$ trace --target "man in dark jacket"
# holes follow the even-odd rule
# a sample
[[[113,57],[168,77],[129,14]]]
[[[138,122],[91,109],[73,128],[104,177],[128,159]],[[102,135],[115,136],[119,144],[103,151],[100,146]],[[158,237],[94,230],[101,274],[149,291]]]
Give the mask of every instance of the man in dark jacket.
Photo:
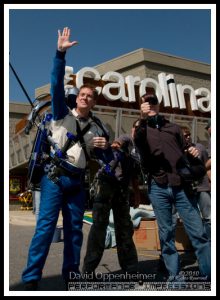
[[[199,264],[201,275],[210,281],[211,272],[210,245],[201,220],[195,199],[186,195],[182,181],[177,169],[177,166],[181,167],[180,161],[183,161],[183,155],[186,144],[180,127],[176,124],[170,122],[159,114],[159,102],[156,96],[152,95],[145,95],[142,97],[140,126],[135,130],[135,142],[141,156],[142,162],[146,171],[149,175],[149,184],[148,193],[155,213],[159,228],[159,232],[162,254],[165,264],[170,276],[168,280],[178,280],[180,271],[180,263],[179,256],[174,243],[172,232],[173,228],[172,223],[172,206],[175,205],[181,219],[183,220],[184,226],[194,248]],[[188,147],[187,152],[189,157],[197,157],[199,153],[194,147]]]

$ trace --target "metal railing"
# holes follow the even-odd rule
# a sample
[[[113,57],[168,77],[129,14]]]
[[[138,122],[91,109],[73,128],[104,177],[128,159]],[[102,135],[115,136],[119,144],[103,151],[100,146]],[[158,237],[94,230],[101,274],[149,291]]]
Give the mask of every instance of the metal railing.
[[[11,170],[27,163],[29,159],[32,150],[33,144],[35,137],[37,128],[33,128],[29,135],[25,135],[25,128],[22,129],[22,130],[9,139],[9,170]]]
[[[97,105],[93,111],[104,123],[109,131],[110,135],[110,142],[111,142],[120,135],[125,133],[129,134],[132,127],[134,121],[139,118],[140,114],[139,110],[127,109],[111,107]],[[28,163],[31,153],[37,129],[36,125],[31,131],[29,135],[25,135],[25,127],[19,132],[9,139],[9,169],[12,170],[18,167],[24,166]],[[202,143],[206,146],[208,139],[208,134],[205,129],[207,122],[207,118],[195,117],[183,115],[168,114],[162,113],[167,119],[180,125],[180,126],[185,125],[191,129],[192,137],[193,142],[198,142]]]

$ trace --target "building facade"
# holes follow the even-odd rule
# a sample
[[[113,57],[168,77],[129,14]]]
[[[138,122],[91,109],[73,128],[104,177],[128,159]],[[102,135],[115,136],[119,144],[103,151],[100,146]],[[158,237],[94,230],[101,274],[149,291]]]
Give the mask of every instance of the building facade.
[[[211,97],[210,93],[211,85],[211,67],[210,65],[141,48],[137,50],[103,63],[93,68],[81,69],[76,75],[69,73],[65,75],[65,84],[76,86],[83,82],[91,82],[101,89],[101,91],[94,113],[105,122],[110,132],[112,141],[121,134],[130,133],[130,131],[133,121],[139,117],[139,111],[140,103],[139,98],[143,90],[156,92],[160,100],[160,111],[171,121],[189,127],[192,133],[192,138],[194,142],[199,142],[207,146],[209,136],[205,128],[207,121],[211,116]],[[30,104],[14,103],[10,102],[10,115],[9,119],[10,135],[9,145],[10,167],[10,189],[13,193],[13,197],[26,188],[27,177],[27,166],[36,132],[36,127],[31,130],[29,135],[26,135],[24,131],[27,116],[31,110]],[[41,99],[42,101],[50,99],[50,84],[35,89],[35,97]],[[13,187],[19,184],[20,179],[20,189]],[[110,82],[114,84],[108,86]],[[87,77],[82,78],[83,74]]]

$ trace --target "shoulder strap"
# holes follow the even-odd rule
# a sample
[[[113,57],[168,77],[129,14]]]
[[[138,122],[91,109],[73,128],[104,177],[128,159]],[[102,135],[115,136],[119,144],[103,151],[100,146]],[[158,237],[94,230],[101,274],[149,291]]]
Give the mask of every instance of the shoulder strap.
[[[99,118],[95,116],[94,116],[90,111],[89,116],[103,132],[104,136],[105,137],[108,142],[109,140],[109,135],[108,131],[104,126]]]
[[[76,118],[77,131],[77,135],[79,138],[80,143],[84,151],[85,157],[87,161],[89,160],[89,156],[87,151],[85,142],[84,137],[85,133],[88,131],[91,126],[91,125],[89,122],[82,131],[81,129],[78,121]]]

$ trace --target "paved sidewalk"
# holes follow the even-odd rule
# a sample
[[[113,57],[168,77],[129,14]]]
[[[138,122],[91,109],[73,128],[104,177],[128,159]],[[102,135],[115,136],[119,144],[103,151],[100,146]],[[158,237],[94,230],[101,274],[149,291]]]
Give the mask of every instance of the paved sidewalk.
[[[32,210],[28,211],[27,210],[21,211],[23,210],[10,210],[9,213],[9,223],[14,225],[29,226],[35,226],[36,222],[35,216]],[[62,214],[60,211],[60,213],[57,225],[60,226],[62,225]]]
[[[26,264],[28,252],[29,244],[33,235],[35,227],[35,216],[32,211],[9,210],[10,236],[9,263],[9,287],[10,291],[24,291],[23,285],[21,282],[21,274]],[[61,275],[63,256],[63,241],[62,238],[57,242],[52,243],[48,257],[44,268],[43,275],[39,288],[39,291],[65,291],[65,287]],[[164,282],[165,280],[164,273],[159,268],[159,251],[152,251],[141,249],[137,249],[138,253],[139,267],[139,272],[144,275],[147,280],[146,284],[142,286],[138,285],[134,290],[145,289],[147,282]],[[108,248],[110,249],[105,249],[103,257],[96,271],[100,274],[111,274],[108,276],[118,276],[121,274],[121,270],[118,261],[116,248]],[[182,260],[182,268],[188,272],[191,271],[198,271],[198,265],[193,254],[191,253],[180,253]],[[81,253],[80,269],[82,266],[85,254],[88,235],[90,229],[90,225],[84,223],[83,228],[83,243]],[[58,226],[62,225],[62,215],[61,212],[58,222]]]

